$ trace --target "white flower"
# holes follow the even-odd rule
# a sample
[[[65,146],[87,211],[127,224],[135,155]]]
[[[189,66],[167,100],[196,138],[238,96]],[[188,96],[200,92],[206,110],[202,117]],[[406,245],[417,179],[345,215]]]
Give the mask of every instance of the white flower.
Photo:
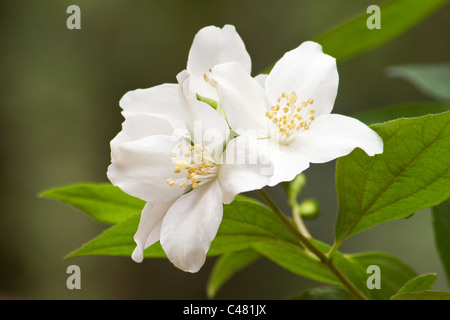
[[[189,91],[193,94],[198,94],[203,97],[218,100],[216,90],[204,81],[204,74],[218,64],[234,61],[240,64],[245,72],[250,74],[251,68],[251,60],[249,55],[241,38],[232,25],[225,25],[222,29],[214,26],[208,26],[201,29],[195,36],[189,52],[186,70],[190,77],[189,86]],[[183,119],[175,114],[179,112],[178,95],[178,84],[171,84],[169,83],[145,89],[137,89],[129,92],[121,99],[120,104],[123,110],[122,114],[126,118],[133,114],[144,114],[156,116],[167,120],[176,128],[183,127]]]
[[[166,86],[157,86],[146,91],[145,102],[138,99],[136,104],[127,104],[127,110],[140,108],[138,112],[128,114],[122,126],[122,130],[111,142],[111,164],[108,169],[108,177],[112,183],[131,195],[141,198],[147,202],[142,212],[140,223],[134,238],[137,246],[132,255],[133,259],[138,262],[143,261],[143,250],[159,240],[170,261],[180,269],[191,272],[197,272],[204,263],[206,254],[222,220],[223,203],[230,203],[238,193],[261,188],[268,184],[272,171],[261,171],[264,163],[254,160],[256,143],[247,137],[238,137],[228,142],[230,131],[227,123],[213,108],[197,99],[189,90],[191,79],[185,71],[179,74],[179,91],[174,92]],[[158,105],[169,109],[162,115],[155,110]],[[177,135],[176,132],[188,133],[183,136]]]
[[[225,25],[222,29],[212,26],[201,29],[195,37],[188,56],[187,69],[178,75],[179,84],[164,84],[150,88],[133,90],[125,94],[120,103],[125,120],[122,130],[111,142],[111,164],[108,169],[108,177],[113,184],[119,186],[123,191],[147,201],[142,213],[139,227],[134,238],[137,246],[132,255],[135,261],[140,262],[143,258],[143,250],[159,240],[169,259],[180,269],[195,272],[203,265],[206,253],[222,219],[222,203],[230,203],[238,193],[261,188],[269,182],[268,176],[272,173],[270,165],[265,165],[266,171],[261,174],[261,167],[255,164],[255,142],[245,137],[234,139],[226,145],[226,151],[222,154],[224,143],[228,141],[229,129],[227,123],[214,109],[196,99],[197,94],[217,100],[217,92],[204,81],[203,75],[217,64],[233,61],[239,63],[246,72],[250,73],[251,61],[243,42],[233,26]]]
[[[298,174],[309,167],[309,163],[324,163],[347,154],[357,147],[362,149],[370,156],[383,152],[383,140],[366,125],[353,118],[331,113],[338,89],[338,76],[335,59],[323,53],[320,45],[313,42],[305,42],[295,49],[285,54],[275,65],[269,75],[253,78],[237,63],[231,62],[217,65],[208,76],[215,81],[215,85],[226,113],[229,125],[238,133],[256,132],[262,144],[266,144],[267,152],[274,165],[274,174],[269,185],[275,185],[282,181],[290,181]]]

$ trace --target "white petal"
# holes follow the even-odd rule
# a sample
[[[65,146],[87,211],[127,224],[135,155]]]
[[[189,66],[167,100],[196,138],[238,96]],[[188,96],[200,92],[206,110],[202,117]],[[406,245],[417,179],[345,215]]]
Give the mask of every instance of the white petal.
[[[244,132],[257,131],[257,136],[262,137],[267,137],[269,124],[265,114],[268,108],[264,90],[258,82],[248,74],[245,71],[238,63],[231,62],[216,66],[213,70],[212,75],[213,79],[217,82],[218,88],[229,124],[238,133]]]
[[[316,116],[323,114],[329,114],[332,110],[337,93],[339,79],[335,59],[323,53],[322,48],[319,44],[312,42],[304,42],[300,46],[293,50],[288,52],[276,63],[265,82],[267,95],[270,104],[274,104],[276,100],[283,92],[288,93],[295,92],[299,102],[306,101],[311,98],[314,100],[313,108],[316,110]]]
[[[265,82],[268,76],[268,74],[260,74],[254,77],[254,79],[259,83],[261,87],[265,89]]]
[[[209,26],[202,29],[196,34],[188,56],[187,71],[191,74],[192,78],[188,88],[192,91],[202,96],[217,100],[217,92],[208,83],[204,81],[203,75],[208,73],[215,65],[222,63],[233,61],[239,62],[249,75],[251,71],[251,59],[245,47],[244,43],[236,31],[234,26],[230,25],[225,25],[222,29],[214,26]]]
[[[155,135],[171,135],[173,132],[173,128],[169,122],[169,121],[153,116],[145,114],[133,114],[128,116],[122,124],[122,129],[111,142],[113,144],[117,144],[124,143],[129,141],[138,140],[145,137]]]
[[[210,245],[216,234],[222,219],[223,210],[220,186],[216,179],[182,196],[171,206],[166,215],[162,225],[160,242],[170,261],[177,267],[185,271],[193,272],[197,272],[205,262],[206,258],[206,254],[209,249]]]
[[[177,150],[176,147],[180,140],[170,136],[165,136],[155,135],[136,140],[123,143],[111,143],[111,164],[108,168],[107,176],[114,185],[118,186],[125,192],[133,196],[138,197],[146,201],[168,201],[181,195],[183,190],[174,186],[170,186],[165,182],[170,178],[177,179],[170,153]]]
[[[222,63],[233,61],[240,63],[246,72],[250,75],[251,69],[251,58],[246,50],[245,45],[234,26],[230,25],[226,25],[222,28],[211,26],[205,27],[198,32],[195,37],[188,56],[187,71],[192,75],[198,75],[202,77],[206,73],[216,65]]]
[[[162,118],[170,122],[174,129],[181,129],[185,128],[184,122],[181,113],[181,105],[179,95],[179,86],[176,84],[164,84],[146,89],[137,89],[126,93],[122,98],[119,103],[123,111],[124,118],[126,118],[134,114],[145,114]]]
[[[327,162],[350,153],[353,149],[358,147],[365,151],[370,156],[383,152],[383,142],[376,132],[358,120],[353,118],[337,114],[330,114],[321,116],[315,119],[310,126],[309,130],[300,133],[292,145],[312,163],[322,163]]]
[[[134,239],[137,245],[135,249],[132,254],[132,259],[136,262],[142,262],[144,255],[144,249],[150,246],[156,242],[160,240],[160,232],[163,219],[169,207],[173,204],[173,200],[168,202],[147,202],[142,211],[138,229],[134,236]]]
[[[261,146],[261,141],[248,136],[239,136],[228,143],[223,158],[223,163],[220,167],[218,178],[222,191],[223,202],[226,204],[231,203],[237,194],[248,191],[260,189],[269,184],[273,171],[273,166],[265,154],[266,149]]]
[[[305,170],[309,167],[309,163],[307,159],[293,145],[287,145],[279,144],[273,141],[268,140],[268,149],[267,153],[274,167],[274,173],[270,180],[269,186],[274,186],[281,182],[286,181],[290,181],[294,179],[297,175]]]
[[[188,90],[189,84],[192,78],[185,70],[176,75],[180,85],[180,95],[183,105],[182,112],[184,119],[192,140],[195,144],[206,145],[219,146],[228,138],[229,132],[229,128],[225,119],[214,109],[206,103],[197,100],[197,96]]]

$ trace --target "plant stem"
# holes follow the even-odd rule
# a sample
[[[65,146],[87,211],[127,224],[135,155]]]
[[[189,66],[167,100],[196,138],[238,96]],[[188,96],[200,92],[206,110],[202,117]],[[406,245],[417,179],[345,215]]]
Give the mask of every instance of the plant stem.
[[[320,250],[303,234],[297,229],[278,207],[275,203],[263,189],[257,191],[260,196],[281,221],[281,222],[287,226],[289,230],[293,233],[300,242],[303,245],[320,260],[320,262],[330,269],[330,270],[336,277],[349,291],[354,297],[360,300],[367,300],[363,293],[357,288],[355,286],[338,267],[334,263],[332,259],[328,259],[327,255]]]
[[[340,245],[343,242],[341,241],[335,241],[331,248],[329,252],[327,253],[328,259],[332,259],[332,258],[334,254],[338,249]]]
[[[295,204],[291,206],[292,208],[292,212],[295,224],[296,224],[299,231],[308,238],[312,238],[312,237],[305,225],[301,216],[301,213],[298,208],[298,205]]]

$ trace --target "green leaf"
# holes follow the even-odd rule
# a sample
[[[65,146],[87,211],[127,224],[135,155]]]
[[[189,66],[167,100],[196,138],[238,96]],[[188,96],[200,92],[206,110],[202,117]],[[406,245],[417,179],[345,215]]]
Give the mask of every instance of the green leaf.
[[[360,253],[348,255],[347,258],[358,264],[365,275],[366,280],[371,275],[367,273],[368,266],[375,265],[380,268],[381,278],[380,276],[381,285],[381,289],[374,289],[370,290],[370,295],[373,299],[384,300],[390,299],[393,294],[397,293],[400,288],[409,280],[417,276],[416,272],[411,267],[392,255],[379,252],[368,252],[364,253]]]
[[[257,242],[252,244],[252,248],[283,268],[297,275],[317,281],[336,285],[340,284],[333,274],[329,270],[326,266],[322,265],[319,261],[301,251],[295,246],[281,243],[277,241],[266,241],[262,242]]]
[[[450,110],[450,104],[446,104],[437,102],[413,102],[398,105],[394,105],[365,111],[355,114],[353,116],[368,125],[376,123],[386,122],[387,121],[392,120],[403,117],[407,118],[414,117],[418,117],[430,114],[436,114],[445,112]]]
[[[438,252],[445,271],[447,276],[448,285],[450,286],[450,201],[446,201],[440,205],[433,208],[433,225],[435,236],[435,241]]]
[[[314,257],[303,249],[287,227],[276,217],[271,210],[257,201],[239,195],[232,203],[224,206],[223,219],[217,234],[211,245],[208,256],[214,256],[242,250],[252,249],[268,258],[282,267],[298,275],[322,282],[339,285],[340,283],[327,267],[322,264]],[[130,217],[126,220],[111,227],[95,238],[77,250],[71,253],[68,257],[91,255],[113,255],[130,256],[135,247],[133,236],[137,229],[140,215]],[[338,266],[342,268],[344,273],[363,290],[365,286],[364,274],[357,265],[338,252],[333,256]],[[166,256],[159,242],[144,250],[144,256],[148,258],[162,258]],[[330,247],[317,241],[313,241],[322,252],[328,252]]]
[[[145,204],[143,200],[131,196],[125,193],[119,188],[110,184],[105,184],[81,183],[52,189],[42,192],[39,196],[58,200],[70,205],[82,211],[90,216],[97,221],[111,224],[115,224],[125,220],[130,217],[139,214],[142,210]]]
[[[130,257],[136,245],[133,239],[133,237],[137,229],[139,223],[140,215],[135,215],[109,228],[92,240],[82,246],[82,247],[67,255],[66,258],[71,258],[79,256],[94,255],[123,256],[127,256]],[[166,256],[159,244],[152,246],[151,253],[147,252],[147,256],[160,257],[164,257]]]
[[[222,286],[237,272],[248,266],[256,260],[262,256],[255,251],[251,249],[247,249],[242,251],[230,252],[223,255],[217,260],[215,264],[208,280],[207,287],[207,295],[209,299],[213,298]]]
[[[335,247],[341,244],[344,239],[383,222],[408,217],[418,211],[441,203],[450,197],[449,181],[450,177],[450,111],[436,115],[430,115],[417,118],[399,119],[371,126],[381,137],[384,142],[384,153],[369,158],[362,150],[357,149],[347,156],[337,159],[336,182],[339,207],[335,231]]]
[[[304,274],[319,281],[325,279],[334,283],[334,277],[323,265],[306,253],[292,234],[267,207],[255,200],[238,195],[232,203],[224,206],[223,219],[217,234],[208,252],[208,256],[220,255],[225,253],[244,250],[250,248],[254,248],[272,258],[279,255],[279,259],[287,261],[282,263],[295,266],[296,273]],[[134,216],[110,228],[77,250],[71,253],[69,257],[89,255],[119,255],[130,256],[135,246],[133,236],[137,229],[139,222],[139,216]],[[144,257],[166,257],[160,246],[159,242],[144,251]]]
[[[290,300],[354,300],[349,292],[339,287],[316,287],[308,290],[288,299]]]
[[[434,98],[446,102],[450,101],[450,63],[442,63],[440,64],[414,64],[394,66],[388,68],[388,75],[401,78],[406,80],[417,87],[421,92]]]
[[[433,286],[436,280],[436,274],[432,273],[428,274],[421,275],[410,280],[403,286],[402,286],[398,292],[398,294],[408,293],[429,290]]]
[[[394,300],[450,300],[450,292],[438,291],[418,291],[420,292],[403,293],[394,295],[391,299]]]
[[[325,52],[339,60],[349,58],[377,47],[400,35],[448,2],[447,0],[392,0],[380,6],[381,12],[381,29],[368,30],[366,22],[370,15],[365,12],[361,15],[335,28],[316,38],[316,41],[322,45]]]
[[[225,255],[221,258],[217,270],[210,281],[208,290],[210,295],[214,295],[217,291],[230,276],[253,261],[260,253],[282,267],[298,275],[322,282],[335,285],[342,285],[329,269],[308,253],[300,246],[297,240],[291,233],[266,206],[255,200],[241,196],[239,196],[230,204],[224,206],[224,213],[222,223],[208,253],[208,256]],[[75,251],[69,254],[68,257],[92,255],[125,256],[130,257],[135,247],[133,237],[138,227],[140,216],[139,213],[111,227],[98,236]],[[367,275],[363,263],[363,256],[349,256],[336,252],[333,258],[335,263],[346,276],[365,294],[370,297],[378,297],[379,293],[371,293],[366,286]],[[159,241],[145,250],[145,258],[167,258]],[[330,250],[329,246],[318,241],[310,239],[324,253]],[[376,260],[379,264],[389,265],[385,261],[392,261],[383,256],[376,256],[378,260],[371,259],[371,263]],[[409,274],[406,267],[403,274],[399,279]],[[398,261],[394,263],[395,267],[399,265]]]

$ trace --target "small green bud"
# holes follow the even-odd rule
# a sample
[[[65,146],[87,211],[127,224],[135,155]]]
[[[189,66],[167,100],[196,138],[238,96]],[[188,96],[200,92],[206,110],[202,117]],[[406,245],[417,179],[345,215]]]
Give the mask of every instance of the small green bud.
[[[320,209],[319,205],[317,201],[313,199],[305,199],[305,200],[301,202],[298,206],[299,211],[302,217],[308,218],[314,218],[318,216]]]

